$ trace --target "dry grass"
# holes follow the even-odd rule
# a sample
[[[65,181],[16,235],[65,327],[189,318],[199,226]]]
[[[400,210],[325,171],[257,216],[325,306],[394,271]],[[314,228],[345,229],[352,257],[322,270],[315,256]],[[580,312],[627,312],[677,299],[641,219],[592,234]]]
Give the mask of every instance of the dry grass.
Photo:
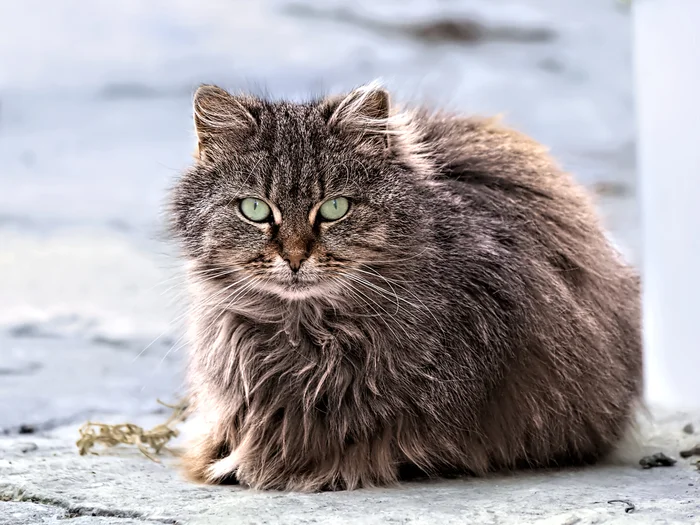
[[[80,455],[90,453],[97,454],[91,449],[97,444],[107,447],[113,447],[121,444],[135,446],[148,458],[159,463],[157,456],[164,450],[168,450],[166,444],[180,434],[176,427],[187,419],[189,405],[186,398],[175,405],[169,405],[158,400],[161,405],[172,409],[172,413],[166,421],[148,430],[131,423],[113,424],[97,423],[88,421],[79,429],[80,437],[76,442]]]

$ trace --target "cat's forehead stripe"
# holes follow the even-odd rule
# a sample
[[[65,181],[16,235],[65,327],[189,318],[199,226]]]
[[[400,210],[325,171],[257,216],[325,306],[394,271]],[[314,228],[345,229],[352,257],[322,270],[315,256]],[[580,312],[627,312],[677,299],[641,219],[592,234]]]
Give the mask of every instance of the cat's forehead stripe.
[[[313,202],[321,199],[324,193],[325,179],[326,175],[320,164],[318,157],[318,134],[314,133],[313,124],[310,120],[310,109],[304,106],[291,107],[286,105],[272,109],[272,116],[275,117],[271,161],[271,169],[263,175],[268,180],[269,198],[282,208],[293,208],[295,204],[308,206],[308,201]]]

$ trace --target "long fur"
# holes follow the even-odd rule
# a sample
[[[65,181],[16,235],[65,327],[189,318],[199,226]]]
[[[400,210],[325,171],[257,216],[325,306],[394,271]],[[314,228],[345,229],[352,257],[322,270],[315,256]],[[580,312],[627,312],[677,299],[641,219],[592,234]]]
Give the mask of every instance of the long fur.
[[[203,428],[184,459],[190,478],[210,483],[240,482],[255,488],[310,491],[387,485],[410,475],[481,474],[500,469],[591,463],[605,456],[628,430],[641,387],[641,349],[638,277],[607,242],[586,193],[553,162],[541,145],[494,122],[421,110],[396,110],[390,106],[388,94],[373,84],[342,97],[297,104],[235,96],[205,87],[194,98],[201,156],[172,191],[172,225],[190,265],[192,305],[189,385]],[[351,212],[337,223],[309,224],[309,210],[335,195],[351,198]],[[247,195],[265,199],[280,211],[270,223],[252,224],[240,215],[235,204]],[[281,254],[290,242],[309,250],[298,274],[290,271]],[[230,111],[233,125],[220,121]]]

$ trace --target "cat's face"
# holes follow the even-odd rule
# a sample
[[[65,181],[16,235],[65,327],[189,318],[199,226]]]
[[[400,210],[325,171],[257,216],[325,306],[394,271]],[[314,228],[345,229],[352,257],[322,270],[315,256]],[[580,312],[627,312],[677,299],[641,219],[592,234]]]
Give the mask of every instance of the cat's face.
[[[306,104],[270,103],[247,97],[234,97],[217,88],[204,87],[195,96],[195,120],[199,141],[198,162],[178,183],[173,194],[174,225],[189,257],[198,263],[201,279],[212,277],[234,290],[270,293],[292,300],[323,296],[362,298],[373,286],[380,286],[383,273],[418,242],[414,235],[421,217],[412,171],[392,153],[385,122],[389,115],[388,97],[383,90],[366,89],[353,92],[349,97]]]

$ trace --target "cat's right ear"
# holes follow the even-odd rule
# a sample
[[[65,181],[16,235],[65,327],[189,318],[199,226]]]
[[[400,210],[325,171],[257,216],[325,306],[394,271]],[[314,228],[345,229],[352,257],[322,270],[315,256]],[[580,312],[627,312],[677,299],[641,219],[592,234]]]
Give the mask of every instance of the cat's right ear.
[[[246,106],[247,100],[242,97],[237,97],[214,85],[202,85],[196,90],[193,101],[193,111],[194,125],[197,138],[196,158],[203,161],[210,160],[227,147],[235,147],[255,132],[258,126],[257,121]]]

